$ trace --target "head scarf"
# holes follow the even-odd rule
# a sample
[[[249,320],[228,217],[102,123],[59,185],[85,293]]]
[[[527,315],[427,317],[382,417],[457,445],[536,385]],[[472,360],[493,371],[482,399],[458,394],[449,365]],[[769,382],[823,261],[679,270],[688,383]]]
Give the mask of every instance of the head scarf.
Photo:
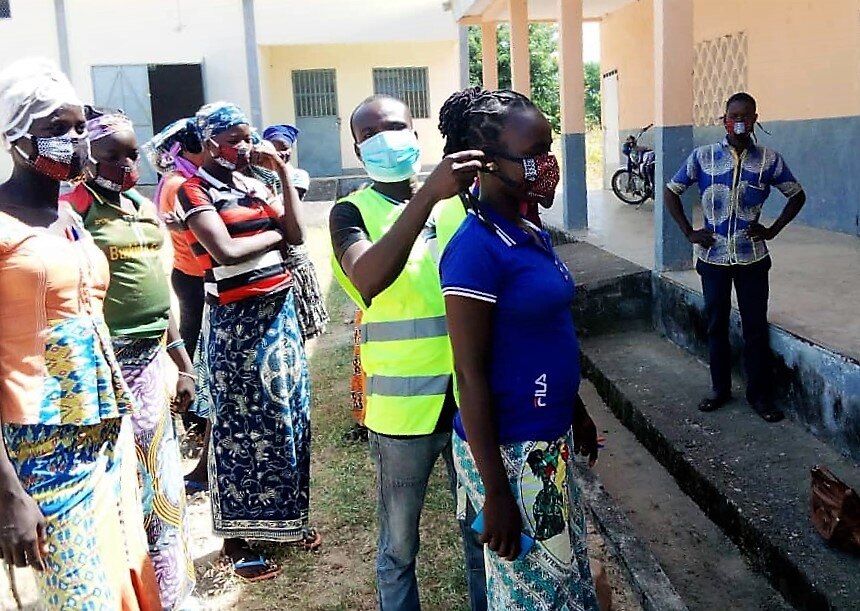
[[[286,124],[280,125],[273,125],[265,129],[263,133],[263,138],[270,141],[275,140],[282,140],[292,146],[295,142],[300,132],[300,130],[294,126]]]
[[[293,187],[307,191],[309,190],[310,182],[310,177],[307,171],[299,168],[294,168],[291,174],[291,180]]]
[[[0,73],[0,137],[7,149],[16,140],[27,134],[34,120],[47,117],[63,105],[84,106],[68,79],[53,63],[45,59],[31,58],[15,62]]]
[[[222,101],[208,104],[200,108],[195,116],[195,127],[201,142],[205,141],[238,125],[246,124],[250,126],[250,121],[241,109],[234,104]]]
[[[120,111],[112,111],[106,113],[97,115],[87,121],[87,130],[91,143],[114,134],[128,131],[134,132],[133,124],[130,118]]]
[[[184,142],[190,132],[196,136],[196,131],[193,119],[189,118],[184,118],[175,121],[167,126],[151,139],[142,145],[141,149],[147,160],[157,173],[165,174],[176,169],[186,174],[186,170],[190,171],[189,177],[196,172],[196,168],[188,161],[179,156]]]

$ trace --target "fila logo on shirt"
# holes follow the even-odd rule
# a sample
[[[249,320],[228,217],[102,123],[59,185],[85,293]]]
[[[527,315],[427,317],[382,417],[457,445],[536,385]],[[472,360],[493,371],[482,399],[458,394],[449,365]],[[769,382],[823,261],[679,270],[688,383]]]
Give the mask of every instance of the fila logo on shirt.
[[[536,388],[534,397],[535,407],[546,407],[547,387],[548,389],[547,380],[547,374],[541,374],[535,381]]]

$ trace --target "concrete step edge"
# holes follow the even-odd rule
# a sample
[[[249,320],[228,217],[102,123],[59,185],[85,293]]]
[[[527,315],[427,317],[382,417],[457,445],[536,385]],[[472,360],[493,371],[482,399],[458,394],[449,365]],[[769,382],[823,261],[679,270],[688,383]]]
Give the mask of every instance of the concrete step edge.
[[[679,451],[635,404],[625,396],[620,387],[602,373],[594,361],[583,350],[582,359],[583,376],[590,380],[607,406],[624,425],[633,432],[639,442],[666,468],[681,488],[701,509],[741,550],[750,561],[792,605],[801,610],[818,611],[836,609],[825,592],[818,588],[798,564],[768,537],[767,533],[756,524],[688,459],[684,452]]]
[[[580,485],[585,503],[593,522],[603,537],[610,552],[624,569],[629,582],[638,596],[640,603],[645,611],[689,611],[648,546],[638,538],[634,528],[626,516],[602,485],[598,476],[584,465],[577,463],[577,480]]]

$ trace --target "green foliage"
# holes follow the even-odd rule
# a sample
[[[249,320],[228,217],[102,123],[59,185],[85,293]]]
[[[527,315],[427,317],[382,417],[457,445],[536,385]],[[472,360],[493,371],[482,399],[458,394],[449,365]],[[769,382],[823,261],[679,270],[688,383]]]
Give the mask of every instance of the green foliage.
[[[532,98],[536,105],[546,113],[555,132],[561,132],[559,85],[558,42],[558,29],[556,24],[533,23],[529,25],[530,38],[529,42]],[[584,68],[585,90],[586,124],[590,128],[600,124],[600,69],[598,63],[588,63]],[[503,89],[511,87],[510,48],[510,29],[508,24],[501,24],[497,29],[499,86]],[[482,86],[482,64],[483,60],[481,28],[473,25],[469,30],[469,47],[470,63],[469,68],[470,86]]]
[[[601,125],[601,104],[600,87],[601,83],[600,66],[599,62],[590,62],[585,64],[585,117],[587,129],[592,129]]]

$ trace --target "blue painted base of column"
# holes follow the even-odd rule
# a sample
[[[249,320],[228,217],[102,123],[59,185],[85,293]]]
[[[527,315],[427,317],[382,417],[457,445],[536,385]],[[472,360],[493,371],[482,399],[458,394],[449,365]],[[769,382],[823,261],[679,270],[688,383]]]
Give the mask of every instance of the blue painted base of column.
[[[664,186],[685,162],[693,148],[693,126],[654,127],[654,137],[656,160],[655,182],[656,186],[654,224],[655,222],[655,270],[662,271],[691,269],[692,265],[692,247],[665,207],[663,194]],[[691,189],[686,196],[684,205],[686,214],[690,218],[692,210]]]
[[[588,225],[585,145],[585,135],[581,133],[575,134],[562,134],[563,168],[564,183],[563,188],[563,218],[565,229],[572,230],[586,229]]]

